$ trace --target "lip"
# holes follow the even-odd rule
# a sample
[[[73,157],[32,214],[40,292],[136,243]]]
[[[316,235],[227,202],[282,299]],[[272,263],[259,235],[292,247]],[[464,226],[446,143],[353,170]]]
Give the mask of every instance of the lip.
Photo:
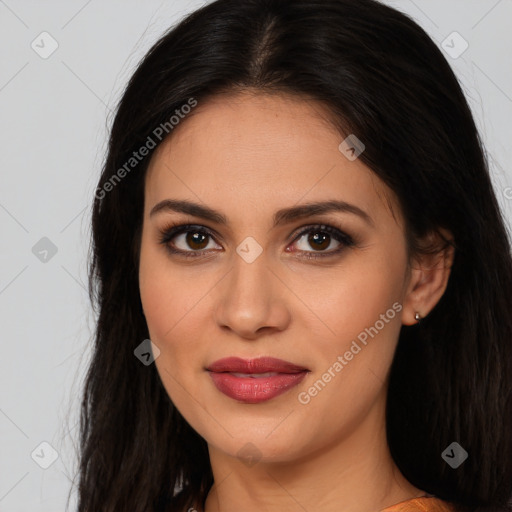
[[[237,357],[227,357],[216,361],[209,365],[206,369],[213,372],[229,372],[252,373],[256,374],[269,372],[286,373],[295,373],[309,370],[306,368],[284,360],[271,357],[263,357],[252,359],[244,359]]]
[[[269,400],[284,393],[301,382],[309,371],[307,368],[279,359],[268,357],[247,360],[236,357],[229,357],[215,361],[206,368],[218,390],[236,400],[246,403],[258,403]],[[271,373],[274,375],[258,377],[257,374]],[[250,374],[246,376],[234,375],[239,373]]]

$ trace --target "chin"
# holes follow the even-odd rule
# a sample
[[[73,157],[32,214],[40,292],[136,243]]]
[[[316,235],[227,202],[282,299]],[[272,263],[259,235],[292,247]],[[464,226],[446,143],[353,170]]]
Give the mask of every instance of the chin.
[[[212,436],[203,436],[211,447],[228,455],[239,459],[248,466],[254,465],[256,462],[273,463],[284,463],[292,461],[304,454],[305,448],[304,440],[300,441],[288,431],[284,431],[280,433],[274,432],[268,435],[278,422],[273,422],[273,427],[271,426],[263,432],[258,429],[253,429],[247,428],[236,430],[227,427],[228,431],[234,436],[230,437],[225,431],[220,440],[218,435]]]

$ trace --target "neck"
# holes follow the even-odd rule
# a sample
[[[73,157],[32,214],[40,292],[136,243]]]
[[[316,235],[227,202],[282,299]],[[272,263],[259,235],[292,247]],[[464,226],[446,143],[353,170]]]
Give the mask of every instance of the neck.
[[[386,440],[383,401],[377,402],[364,419],[348,434],[340,435],[336,442],[306,454],[300,460],[270,461],[264,457],[250,468],[239,460],[209,445],[210,457],[214,481],[206,500],[204,509],[198,508],[199,512],[231,512],[239,510],[246,512],[295,512],[299,510],[321,510],[325,512],[364,512],[381,509],[426,494],[408,482],[393,462]]]

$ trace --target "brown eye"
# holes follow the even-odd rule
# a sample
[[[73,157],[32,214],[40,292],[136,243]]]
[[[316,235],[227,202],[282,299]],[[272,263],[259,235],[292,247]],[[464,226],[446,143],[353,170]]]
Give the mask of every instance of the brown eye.
[[[199,256],[202,251],[208,250],[209,239],[214,239],[209,232],[202,228],[188,225],[176,226],[168,228],[162,232],[160,243],[165,244],[171,253],[176,254],[182,254],[186,256]]]
[[[303,256],[309,258],[326,257],[338,254],[346,247],[354,245],[352,238],[338,229],[331,226],[322,225],[320,226],[312,226],[301,232],[296,238],[294,243],[296,244],[304,239],[302,243],[302,247],[299,247],[299,252],[307,253]],[[334,248],[330,245],[334,242]],[[327,250],[330,246],[332,250]],[[313,248],[312,251],[307,248]],[[320,254],[314,254],[315,252]]]
[[[177,232],[176,232],[170,236],[167,242],[173,241],[172,246],[179,252],[196,252],[203,251],[214,248],[214,246],[208,247],[211,238],[213,237],[208,233],[201,229],[183,229]]]
[[[319,234],[318,232],[313,235],[312,236],[311,231],[307,238],[307,243],[312,247],[319,250],[327,249],[330,245],[331,237],[329,234]]]
[[[193,232],[195,231],[189,231],[185,233],[185,237],[184,241],[187,246],[193,249],[202,250],[206,248],[205,240],[207,242],[209,235],[199,231]]]
[[[309,259],[334,256],[340,253],[347,247],[354,245],[353,239],[341,230],[331,226],[317,225],[303,230],[295,239],[293,244],[295,245],[305,239],[303,246],[289,252],[303,253],[302,257]],[[210,240],[214,242],[214,235],[203,227],[191,225],[172,225],[161,231],[160,243],[165,245],[168,251],[173,255],[188,257],[199,257],[213,249],[217,249],[221,246],[209,246]],[[331,247],[334,242],[334,249]]]

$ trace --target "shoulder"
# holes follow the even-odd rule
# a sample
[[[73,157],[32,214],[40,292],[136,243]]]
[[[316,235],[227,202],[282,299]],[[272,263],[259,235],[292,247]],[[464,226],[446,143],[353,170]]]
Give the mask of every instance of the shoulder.
[[[423,497],[410,499],[391,506],[381,510],[380,512],[456,512],[456,506],[433,496],[431,497]]]

